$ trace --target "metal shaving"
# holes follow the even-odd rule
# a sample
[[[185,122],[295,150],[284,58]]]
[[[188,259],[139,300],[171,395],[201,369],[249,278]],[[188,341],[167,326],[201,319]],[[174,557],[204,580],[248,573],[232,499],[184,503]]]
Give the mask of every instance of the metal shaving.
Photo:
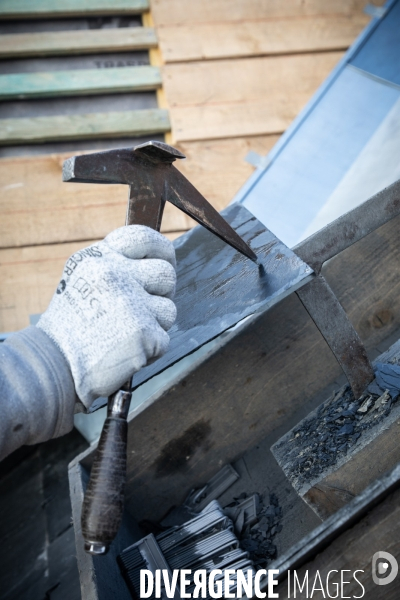
[[[366,392],[360,399],[355,400],[348,384],[338,392],[334,392],[331,398],[319,407],[318,411],[310,417],[305,419],[292,430],[293,436],[288,442],[286,436],[277,447],[278,451],[283,443],[288,465],[290,464],[290,479],[296,479],[296,485],[300,485],[319,476],[328,467],[332,466],[352,448],[359,442],[363,432],[375,426],[385,419],[400,396],[392,398],[387,390],[381,395]]]

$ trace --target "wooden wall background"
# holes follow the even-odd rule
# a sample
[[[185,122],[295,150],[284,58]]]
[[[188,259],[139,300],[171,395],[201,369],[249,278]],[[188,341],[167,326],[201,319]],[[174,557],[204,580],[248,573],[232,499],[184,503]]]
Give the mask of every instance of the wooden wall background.
[[[252,172],[253,167],[243,160],[250,149],[264,156],[307,102],[370,19],[364,12],[366,0],[166,0],[151,0],[150,12],[146,10],[146,0],[117,1],[142,14],[143,29],[133,40],[127,31],[117,37],[112,32],[102,36],[43,35],[39,51],[28,34],[16,44],[8,35],[0,37],[0,56],[4,59],[21,56],[91,52],[96,50],[116,52],[136,47],[150,51],[150,64],[154,67],[152,88],[157,90],[158,110],[147,118],[158,119],[155,131],[166,132],[165,140],[177,146],[188,158],[178,166],[219,211],[224,208]],[[0,159],[0,332],[14,331],[29,325],[29,315],[44,311],[56,286],[65,260],[75,250],[102,237],[124,222],[127,192],[124,186],[67,185],[60,182],[63,158],[84,150],[81,143],[75,152],[11,156]],[[27,132],[43,130],[43,122],[28,119],[18,123],[4,122],[0,144],[24,143]],[[172,239],[194,224],[173,207],[169,207],[164,217],[163,230]],[[91,137],[84,128],[77,136],[81,142],[94,136],[92,127]],[[58,139],[53,120],[49,134],[51,139]],[[126,127],[137,127],[128,113]],[[6,0],[0,12],[13,4]],[[157,83],[157,68],[161,76],[161,84]],[[28,12],[36,3],[26,3]],[[64,139],[65,128],[58,134]]]

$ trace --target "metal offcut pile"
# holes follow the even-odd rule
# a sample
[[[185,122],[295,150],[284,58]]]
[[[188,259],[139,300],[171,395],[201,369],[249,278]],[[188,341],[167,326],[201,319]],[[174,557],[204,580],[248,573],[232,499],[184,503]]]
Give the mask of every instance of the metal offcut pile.
[[[290,464],[290,479],[296,479],[297,486],[317,477],[328,467],[334,464],[348,453],[350,449],[356,445],[365,431],[374,427],[387,417],[400,396],[392,397],[387,389],[384,393],[365,393],[356,401],[349,386],[345,386],[325,403],[320,406],[318,410],[292,430],[290,438],[283,441],[287,458],[287,464]]]

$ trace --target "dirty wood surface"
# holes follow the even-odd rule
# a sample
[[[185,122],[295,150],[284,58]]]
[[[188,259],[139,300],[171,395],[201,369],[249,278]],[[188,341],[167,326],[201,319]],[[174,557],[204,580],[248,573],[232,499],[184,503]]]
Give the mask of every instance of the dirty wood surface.
[[[318,406],[342,381],[340,368],[319,333],[296,297],[292,295],[268,311],[211,356],[193,372],[185,376],[153,404],[134,413],[129,426],[131,433],[128,444],[128,479],[127,500],[130,511],[140,520],[145,518],[158,519],[169,506],[182,502],[184,490],[197,486],[199,479],[206,482],[223,463],[237,459],[247,448],[285,424],[292,418],[298,421],[306,415],[302,411],[306,398],[310,408]],[[387,224],[331,261],[328,280],[348,312],[368,351],[374,354],[381,343],[400,329],[400,275],[397,268],[400,241],[396,233],[400,220]],[[384,324],[376,318],[382,312],[382,303],[386,303],[390,316]],[[369,265],[369,279],[365,279],[364,266]],[[382,269],[382,256],[386,266]]]
[[[291,574],[291,594],[288,593],[288,583],[287,579],[273,590],[281,597],[295,597],[301,599],[313,597],[319,600],[328,596],[326,581],[329,571],[336,570],[330,577],[329,592],[333,597],[339,589],[342,597],[362,597],[383,600],[394,600],[399,597],[400,585],[398,578],[386,585],[376,585],[373,581],[371,576],[373,555],[383,549],[394,556],[398,556],[400,549],[400,490],[396,490],[356,524],[351,526],[311,561],[307,562],[296,569],[298,579],[302,584],[308,572],[308,583],[301,592],[297,586],[295,595],[293,583],[293,570]],[[343,580],[348,583],[341,585],[340,574],[341,570],[345,571]],[[360,570],[356,575],[358,582],[353,578],[353,574],[356,570]],[[316,591],[321,589],[321,580],[325,591]],[[312,594],[312,588],[316,580],[314,594]]]
[[[272,449],[276,459],[283,469],[291,483],[299,494],[322,519],[326,519],[360,493],[371,483],[385,472],[394,467],[400,461],[400,451],[398,442],[400,419],[400,407],[396,398],[393,399],[390,411],[386,414],[385,408],[375,408],[378,396],[371,397],[366,391],[365,402],[370,396],[372,404],[365,413],[355,413],[362,422],[355,422],[355,431],[359,431],[359,436],[355,444],[350,444],[345,454],[338,453],[334,463],[324,467],[322,462],[318,464],[318,474],[309,479],[306,474],[299,474],[296,457],[298,453],[295,441],[297,432],[302,430],[304,425],[311,421],[316,424],[309,431],[302,456],[305,460],[313,451],[307,448],[313,448],[323,432],[329,432],[329,425],[323,426],[323,419],[318,410],[314,411],[283,436]],[[400,355],[400,344],[398,340],[390,349],[379,356],[376,361],[381,363],[398,362]],[[339,389],[334,399],[339,406],[343,395]],[[329,408],[329,400],[323,404]]]

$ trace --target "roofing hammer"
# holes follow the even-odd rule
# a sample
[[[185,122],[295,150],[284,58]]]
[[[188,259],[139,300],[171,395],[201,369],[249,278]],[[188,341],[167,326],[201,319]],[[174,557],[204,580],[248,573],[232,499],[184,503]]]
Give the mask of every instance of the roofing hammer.
[[[178,150],[162,142],[150,141],[132,148],[119,149],[73,157],[65,161],[63,167],[63,181],[68,182],[119,184],[128,184],[130,188],[126,219],[126,225],[137,224],[145,225],[159,231],[166,200],[172,203],[231,246],[252,260],[258,262],[255,253],[198,191],[172,164],[177,159],[186,158]],[[107,416],[100,438],[83,504],[82,515],[82,532],[85,542],[85,550],[92,554],[101,555],[106,553],[119,528],[123,512],[126,477],[127,422],[131,397],[132,381],[128,381],[121,389],[110,396],[108,400]]]

